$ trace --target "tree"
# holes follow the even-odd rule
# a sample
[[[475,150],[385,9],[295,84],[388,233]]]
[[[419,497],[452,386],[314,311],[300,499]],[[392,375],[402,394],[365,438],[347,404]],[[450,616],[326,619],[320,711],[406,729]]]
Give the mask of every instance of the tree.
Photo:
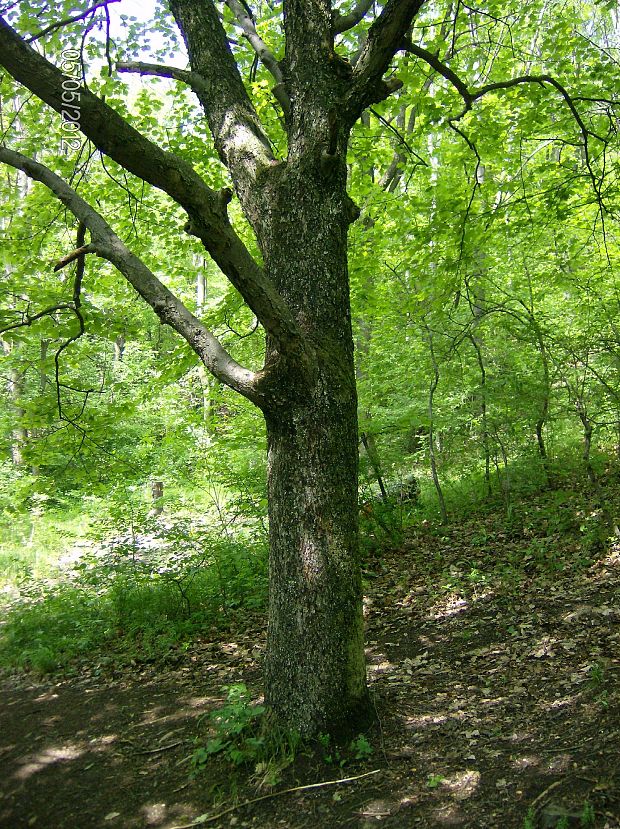
[[[430,8],[419,30],[424,46],[413,41],[414,24],[426,10],[424,0],[388,0],[373,18],[369,0],[336,11],[329,0],[285,0],[282,15],[284,56],[277,61],[245,1],[226,0],[226,14],[221,14],[213,0],[170,0],[169,9],[186,46],[190,68],[119,61],[118,71],[168,77],[189,85],[202,105],[218,156],[230,174],[234,190],[258,248],[255,255],[228,217],[231,189],[214,190],[185,158],[159,146],[84,84],[66,84],[66,59],[57,66],[32,44],[49,43],[49,55],[59,51],[59,32],[76,23],[88,27],[106,4],[84,6],[83,11],[57,20],[44,3],[37,18],[10,9],[0,23],[0,63],[14,79],[63,117],[74,122],[95,147],[130,174],[163,192],[187,214],[186,232],[197,238],[245,301],[264,329],[266,346],[264,367],[253,371],[239,364],[197,317],[122,240],[94,204],[43,162],[2,145],[0,160],[46,186],[79,221],[78,245],[57,264],[58,269],[78,262],[72,298],[68,304],[82,333],[81,295],[85,256],[93,254],[111,262],[160,318],[184,338],[212,375],[259,407],[267,426],[270,539],[270,594],[268,650],[266,661],[266,698],[277,719],[307,735],[357,722],[368,716],[358,544],[357,474],[358,456],[357,405],[347,259],[347,231],[360,212],[347,192],[347,152],[352,130],[364,112],[401,89],[403,82],[387,74],[397,53],[405,55],[406,79],[422,78],[421,88],[428,92],[427,74],[433,72],[461,97],[464,108],[449,121],[453,131],[475,149],[458,124],[484,95],[523,85],[551,88],[569,108],[595,186],[595,168],[589,148],[594,135],[564,87],[550,75],[513,75],[472,88],[449,66],[453,48],[440,60],[434,42],[433,15],[441,17],[447,10]],[[234,23],[273,80],[285,152],[277,152],[260,112],[258,91],[251,95],[241,73],[245,52],[231,34]],[[27,307],[9,328],[29,324],[58,310],[58,305],[32,313]],[[471,26],[458,33],[460,8],[453,23],[452,42],[471,31]],[[50,21],[34,33],[27,30],[33,20]],[[263,7],[267,21],[280,11],[268,4]],[[348,52],[349,61],[336,48],[337,35]],[[471,71],[466,58],[459,69]]]

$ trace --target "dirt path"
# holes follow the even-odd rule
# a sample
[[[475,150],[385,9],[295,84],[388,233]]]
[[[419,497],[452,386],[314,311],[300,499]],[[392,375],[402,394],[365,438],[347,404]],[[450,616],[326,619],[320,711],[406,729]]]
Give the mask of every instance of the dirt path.
[[[374,754],[363,762],[327,765],[316,756],[299,758],[276,789],[380,771],[348,784],[293,792],[236,810],[205,825],[217,827],[355,827],[470,827],[478,829],[524,829],[529,810],[530,827],[620,827],[620,551],[614,549],[578,575],[565,571],[528,574],[527,563],[510,579],[498,566],[498,551],[523,559],[525,539],[510,539],[491,526],[482,546],[476,521],[438,535],[419,536],[368,572],[367,599],[369,677],[380,723],[370,737]],[[263,630],[257,629],[172,655],[166,665],[138,667],[122,680],[107,676],[92,666],[82,677],[56,682],[3,681],[0,715],[0,828],[39,827],[43,829],[171,829],[206,814],[212,815],[232,804],[263,794],[246,774],[237,778],[217,759],[200,778],[188,780],[188,759],[194,748],[200,714],[222,703],[222,685],[243,680],[258,695]]]

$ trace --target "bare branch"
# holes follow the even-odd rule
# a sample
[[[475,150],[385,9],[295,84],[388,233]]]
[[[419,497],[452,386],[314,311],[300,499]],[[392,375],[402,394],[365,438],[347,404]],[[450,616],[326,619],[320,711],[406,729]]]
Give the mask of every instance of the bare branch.
[[[21,319],[17,322],[6,325],[0,326],[0,335],[12,330],[15,330],[19,328],[31,326],[35,322],[47,316],[52,316],[57,312],[66,310],[73,311],[74,307],[72,303],[59,303],[34,314],[30,314],[28,310],[24,312],[20,312]]]
[[[185,339],[215,377],[259,405],[262,401],[256,391],[257,375],[237,364],[214,336],[146,266],[143,262],[128,249],[103,218],[66,183],[48,168],[36,161],[0,146],[0,161],[22,171],[31,178],[44,184],[78,219],[90,231],[92,239],[91,245],[78,248],[76,259],[84,261],[85,247],[111,262],[151,307],[163,323],[171,326]],[[76,289],[74,287],[74,302],[71,308],[75,310]]]
[[[473,102],[489,92],[501,89],[507,89],[520,85],[533,83],[542,85],[547,84],[551,85],[561,94],[568,106],[584,137],[590,136],[605,144],[606,140],[586,127],[574,103],[573,99],[564,86],[554,78],[548,75],[528,75],[507,80],[502,82],[490,83],[471,93],[471,99]]]
[[[402,46],[402,41],[425,0],[388,0],[381,13],[369,29],[368,35],[354,68],[351,91],[348,96],[352,116],[356,119],[363,110],[369,105],[383,100],[403,84],[394,80],[390,83],[382,80],[395,54]]]
[[[54,272],[57,272],[67,266],[80,257],[84,257],[85,254],[92,253],[97,253],[96,247],[92,245],[82,245],[58,261],[54,267]]]
[[[226,4],[234,15],[246,38],[260,60],[276,81],[276,85],[272,90],[274,96],[279,103],[286,116],[290,110],[290,100],[285,90],[283,73],[278,62],[258,33],[253,18],[250,14],[246,3],[239,0],[226,0]]]
[[[334,34],[340,34],[351,29],[359,23],[363,19],[374,3],[374,0],[359,0],[356,6],[347,14],[343,15],[336,11],[332,15],[333,25],[333,30]]]
[[[439,59],[439,57],[427,50],[412,43],[410,39],[404,39],[401,45],[402,50],[421,58],[423,60],[437,72],[449,81],[457,90],[465,102],[467,109],[471,108],[472,96],[468,89],[467,85],[456,75],[452,69]]]
[[[117,70],[122,73],[136,73],[142,76],[155,76],[173,79],[185,83],[196,92],[206,92],[207,84],[205,80],[197,73],[175,67],[171,67],[159,64],[139,62],[123,62],[116,63]]]
[[[83,20],[101,8],[107,9],[108,4],[118,2],[121,0],[105,0],[105,2],[100,2],[90,7],[81,13],[64,19],[50,25],[38,33],[26,39],[26,43],[31,43],[58,29]]]
[[[229,222],[225,207],[231,195],[224,196],[210,189],[188,162],[160,148],[135,129],[114,110],[87,89],[80,88],[80,129],[102,152],[108,155],[128,171],[165,192],[187,211],[192,230],[277,343],[281,351],[299,350],[299,330],[289,309],[241,241]],[[63,73],[24,42],[6,22],[0,18],[0,63],[13,77],[59,113],[67,106],[62,99]],[[224,131],[235,145],[240,167],[256,171],[271,163],[268,153],[260,138],[247,139],[251,126],[239,127],[239,120],[229,114],[235,110],[235,99],[222,95],[222,85],[216,77],[222,118],[228,121]],[[263,155],[259,161],[252,151],[258,146],[262,147]]]
[[[418,165],[429,167],[428,163],[417,153],[413,150],[402,133],[388,121],[378,112],[374,109],[370,108],[370,112],[385,126],[396,136],[400,147],[404,147],[408,154],[416,158]],[[402,160],[404,157],[401,150],[397,148],[392,163],[397,161],[396,156],[398,156],[398,160]],[[387,183],[380,186],[385,189]]]

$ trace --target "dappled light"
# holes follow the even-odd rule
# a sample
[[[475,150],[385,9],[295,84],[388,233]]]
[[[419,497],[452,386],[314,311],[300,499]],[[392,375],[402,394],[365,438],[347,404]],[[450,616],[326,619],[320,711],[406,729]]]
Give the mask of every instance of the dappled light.
[[[553,575],[550,590],[545,577],[526,595],[498,585],[482,598],[473,595],[476,585],[442,586],[428,567],[428,551],[436,543],[432,536],[418,540],[419,549],[407,559],[407,571],[419,573],[415,592],[398,574],[404,563],[402,550],[386,551],[378,576],[367,586],[368,676],[380,721],[380,730],[369,734],[371,754],[359,762],[348,758],[343,749],[319,748],[320,765],[311,768],[309,783],[381,769],[380,750],[390,763],[373,777],[346,784],[350,789],[336,792],[290,793],[289,804],[274,802],[259,820],[267,826],[273,813],[288,821],[292,809],[322,811],[340,803],[352,820],[407,824],[422,815],[422,826],[464,826],[480,813],[502,815],[509,808],[524,816],[531,802],[551,785],[579,810],[589,798],[605,813],[609,787],[591,792],[586,781],[600,761],[594,747],[611,761],[615,748],[611,701],[618,667],[600,652],[606,641],[614,641],[618,586],[607,569],[607,580],[598,581],[598,562],[578,577]],[[126,679],[85,677],[85,686],[76,694],[70,682],[9,692],[7,712],[14,712],[25,692],[47,736],[35,752],[21,750],[13,713],[8,730],[0,726],[0,757],[12,764],[11,779],[32,787],[54,775],[59,786],[67,776],[127,781],[128,786],[155,786],[158,792],[121,805],[116,787],[103,787],[97,812],[111,826],[149,826],[167,829],[188,824],[193,817],[215,811],[201,778],[189,779],[197,738],[214,734],[207,713],[220,710],[227,694],[222,687],[256,674],[256,661],[264,650],[264,626],[247,633],[242,630],[186,648],[183,658],[169,667],[137,663]],[[214,754],[209,761],[209,780],[221,792],[231,772]],[[271,790],[269,768],[264,763],[252,771],[252,780],[261,781],[260,795]],[[234,703],[228,716],[246,717],[240,703]],[[468,533],[467,524],[447,530],[448,534]],[[334,755],[347,763],[340,772],[334,766]],[[260,706],[263,698],[257,688],[251,704]],[[287,788],[286,766],[280,788]],[[260,802],[246,809],[261,810]]]
[[[485,4],[432,0],[0,0],[0,829],[561,829],[620,829],[620,13],[615,0],[498,0]]]
[[[21,761],[20,768],[15,772],[14,777],[19,780],[24,780],[55,763],[75,760],[84,754],[85,748],[69,744],[61,746],[46,748],[43,752]]]

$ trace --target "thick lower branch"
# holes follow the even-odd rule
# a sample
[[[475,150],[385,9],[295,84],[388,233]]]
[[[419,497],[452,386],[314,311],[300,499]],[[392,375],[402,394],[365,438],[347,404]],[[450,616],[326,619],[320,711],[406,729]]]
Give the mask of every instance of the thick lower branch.
[[[209,188],[188,162],[162,149],[141,134],[103,101],[85,88],[80,88],[80,129],[100,150],[136,176],[162,190],[184,208],[193,221],[199,237],[222,271],[241,294],[267,331],[275,337],[285,352],[289,338],[296,338],[297,329],[284,303],[235,232],[228,219],[224,203],[218,193]],[[0,63],[13,77],[59,113],[67,106],[62,100],[64,74],[24,42],[6,22],[0,18]],[[257,163],[250,159],[252,152],[262,153],[260,165],[268,164],[269,152],[260,138],[254,137],[253,143],[241,142],[239,151],[247,164]],[[235,99],[228,98],[228,108],[222,103],[222,109],[228,115],[227,125],[235,137],[248,132],[239,126],[239,114],[235,114]]]
[[[240,365],[232,358],[215,337],[183,304],[166,286],[162,284],[139,258],[128,249],[103,218],[66,183],[45,166],[20,154],[0,147],[0,161],[22,171],[31,178],[44,184],[76,217],[91,233],[92,241],[90,245],[78,248],[77,255],[70,254],[70,258],[80,259],[87,252],[93,252],[111,262],[158,315],[162,322],[171,326],[184,338],[216,378],[259,405],[262,401],[256,391],[256,375]]]

